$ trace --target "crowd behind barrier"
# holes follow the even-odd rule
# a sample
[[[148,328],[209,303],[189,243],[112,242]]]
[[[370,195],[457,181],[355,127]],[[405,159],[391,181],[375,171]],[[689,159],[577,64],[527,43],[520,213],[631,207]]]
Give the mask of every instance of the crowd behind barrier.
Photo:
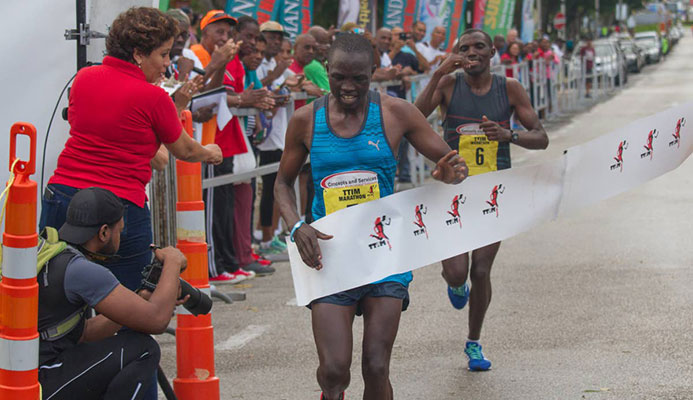
[[[571,59],[562,59],[557,63],[548,63],[544,60],[525,61],[511,65],[497,65],[492,67],[492,73],[514,77],[522,84],[531,100],[533,107],[543,120],[549,120],[563,114],[574,112],[607,99],[625,79],[623,75],[622,61],[618,60],[617,74],[612,74],[608,68],[595,68],[588,74],[585,60],[576,57]],[[203,189],[244,181],[273,173],[278,170],[279,163],[273,163],[239,174],[230,174],[203,179]],[[411,84],[406,93],[406,100],[413,103],[418,93],[422,92],[425,87],[421,84],[429,81],[433,74],[420,74],[404,78]],[[412,153],[410,167],[414,186],[422,185],[426,175],[423,157]],[[402,85],[402,80],[372,82],[371,89],[385,91],[387,87]],[[438,133],[442,134],[442,117],[437,111],[428,119],[432,126]],[[254,115],[262,111],[254,108],[231,108],[232,113],[237,116]],[[294,100],[312,98],[301,92],[292,94],[292,101],[285,106],[289,111],[294,109]],[[589,97],[586,89],[588,80],[593,82]],[[517,123],[513,122],[514,126],[521,128]]]

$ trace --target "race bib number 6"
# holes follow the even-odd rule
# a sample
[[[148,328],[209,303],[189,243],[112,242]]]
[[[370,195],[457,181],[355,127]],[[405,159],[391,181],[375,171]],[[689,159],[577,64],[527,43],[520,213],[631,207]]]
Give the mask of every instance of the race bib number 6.
[[[370,201],[375,200],[380,198],[380,193],[377,173],[370,171],[350,171],[335,174],[325,177],[321,182],[326,214],[330,214],[336,211],[352,206]]]
[[[469,175],[475,175],[498,170],[497,164],[498,142],[489,140],[483,132],[478,128],[478,124],[471,124],[458,127],[457,132],[460,134],[458,152],[465,160],[469,169]]]

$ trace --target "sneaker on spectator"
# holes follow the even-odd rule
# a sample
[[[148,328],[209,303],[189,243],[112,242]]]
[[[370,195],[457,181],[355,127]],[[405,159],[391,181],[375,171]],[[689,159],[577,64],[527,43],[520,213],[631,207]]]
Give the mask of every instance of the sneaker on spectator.
[[[238,283],[246,279],[245,277],[227,272],[223,272],[223,273],[215,277],[210,277],[208,281],[218,284],[233,284]]]
[[[276,235],[271,241],[261,243],[258,249],[258,255],[263,256],[274,254],[280,254],[286,252],[286,244],[280,240]]]
[[[268,266],[272,264],[272,261],[269,260],[259,255],[253,250],[252,250],[251,254],[254,260],[261,265],[266,266]]]
[[[256,276],[267,276],[272,274],[275,272],[275,268],[267,265],[263,265],[258,262],[254,262],[243,267],[243,270],[250,272],[254,272]]]
[[[245,270],[244,268],[240,268],[234,273],[232,273],[232,275],[236,275],[242,277],[241,281],[254,278],[255,276],[255,272]]]

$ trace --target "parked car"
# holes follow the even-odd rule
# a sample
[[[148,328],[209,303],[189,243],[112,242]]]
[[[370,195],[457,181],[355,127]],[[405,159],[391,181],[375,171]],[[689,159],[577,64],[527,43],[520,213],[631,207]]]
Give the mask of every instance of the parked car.
[[[629,72],[640,72],[646,63],[646,55],[644,51],[636,44],[634,40],[626,37],[622,37],[618,39],[618,44],[620,48],[624,53],[626,65]]]
[[[635,34],[635,40],[638,46],[642,47],[645,51],[647,56],[646,58],[647,64],[652,63],[659,62],[661,58],[661,41],[659,36],[656,31],[648,31],[644,32],[640,32]]]
[[[627,81],[627,71],[625,57],[623,53],[615,40],[607,39],[593,41],[593,46],[595,49],[595,74],[604,73],[609,77],[614,79],[616,85],[624,85]]]

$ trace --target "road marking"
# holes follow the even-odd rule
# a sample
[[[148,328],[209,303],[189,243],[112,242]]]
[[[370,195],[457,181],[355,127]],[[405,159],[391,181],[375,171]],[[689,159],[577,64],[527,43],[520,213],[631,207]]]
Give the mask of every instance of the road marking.
[[[295,297],[284,303],[288,306],[296,306],[297,304],[297,299]]]
[[[248,344],[249,342],[265,333],[270,327],[269,325],[250,325],[235,335],[231,335],[228,339],[217,347],[218,350],[236,350],[241,348]]]

